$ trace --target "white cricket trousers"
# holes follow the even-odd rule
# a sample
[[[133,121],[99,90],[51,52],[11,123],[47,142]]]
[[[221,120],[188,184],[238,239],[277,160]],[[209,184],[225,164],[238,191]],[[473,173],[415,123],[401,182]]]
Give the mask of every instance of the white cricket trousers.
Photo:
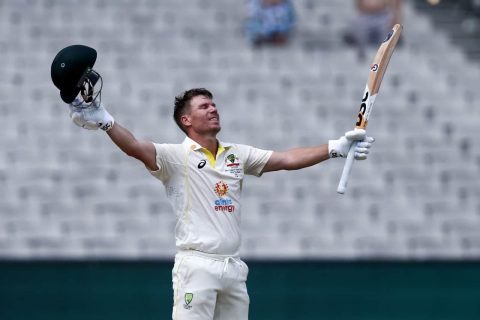
[[[246,287],[246,281],[248,274],[248,266],[238,258],[208,254],[195,251],[181,251],[176,254],[174,267],[172,273],[174,296],[174,303],[172,315],[172,320],[248,320],[249,298]]]

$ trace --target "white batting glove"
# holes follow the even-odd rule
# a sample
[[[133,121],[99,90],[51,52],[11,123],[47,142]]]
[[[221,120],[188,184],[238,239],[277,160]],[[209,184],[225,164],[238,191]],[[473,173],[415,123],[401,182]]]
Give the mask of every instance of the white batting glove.
[[[89,130],[96,130],[99,128],[105,131],[107,131],[111,129],[114,123],[114,119],[103,106],[100,102],[94,101],[91,105],[87,106],[84,105],[78,106],[79,101],[75,100],[72,104],[69,104],[70,114],[71,119],[76,125]]]
[[[356,129],[346,132],[344,136],[341,137],[337,140],[329,140],[328,145],[328,149],[330,158],[343,157],[347,157],[348,152],[353,141],[358,141],[355,148],[355,160],[363,160],[367,159],[369,151],[372,145],[375,140],[373,137],[367,137],[365,129]]]

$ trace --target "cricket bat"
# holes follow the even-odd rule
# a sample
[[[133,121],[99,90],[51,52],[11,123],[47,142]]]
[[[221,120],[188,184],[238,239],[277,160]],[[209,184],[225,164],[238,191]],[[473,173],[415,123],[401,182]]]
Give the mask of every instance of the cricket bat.
[[[368,79],[362,100],[355,127],[361,129],[366,129],[368,123],[368,119],[370,115],[383,78],[389,62],[397,43],[403,28],[399,23],[394,26],[380,46],[371,65]],[[346,190],[349,176],[353,165],[355,149],[357,142],[354,141],[351,145],[346,159],[340,180],[336,191],[341,194],[344,194]]]

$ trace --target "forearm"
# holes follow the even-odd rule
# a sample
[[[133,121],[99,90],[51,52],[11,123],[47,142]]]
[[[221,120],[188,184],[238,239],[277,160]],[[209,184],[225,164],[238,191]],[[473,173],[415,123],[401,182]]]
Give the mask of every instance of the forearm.
[[[131,132],[127,129],[123,127],[116,122],[113,126],[107,133],[113,142],[124,152],[128,155],[137,159],[144,163],[145,166],[150,170],[158,170],[158,167],[156,163],[156,152],[155,147],[153,143],[149,141],[143,141],[137,140]]]
[[[274,171],[281,170],[296,170],[312,166],[329,159],[329,155],[328,144],[313,147],[297,148],[282,152],[273,152],[263,171],[264,172]]]
[[[286,164],[285,170],[296,170],[312,166],[329,159],[328,145],[325,144],[315,147],[297,148],[286,151]]]
[[[116,122],[113,126],[107,133],[113,142],[125,153],[130,156],[134,156],[138,142],[132,133],[127,129],[122,126]]]
[[[366,136],[365,130],[361,129],[355,129],[345,133],[345,135],[336,140],[329,140],[328,144],[325,144],[314,147],[295,148],[284,152],[273,152],[265,166],[263,172],[282,170],[296,170],[312,166],[331,158],[342,157],[346,157],[354,140],[359,142],[355,144],[355,159],[360,160],[366,159],[374,139]]]

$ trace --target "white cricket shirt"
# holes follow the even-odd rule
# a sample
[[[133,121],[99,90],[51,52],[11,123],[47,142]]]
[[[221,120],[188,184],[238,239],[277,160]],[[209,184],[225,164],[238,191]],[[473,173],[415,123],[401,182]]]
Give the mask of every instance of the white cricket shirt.
[[[240,229],[241,209],[240,205],[243,179],[244,174],[260,176],[264,167],[273,152],[244,145],[219,142],[219,148],[215,159],[211,153],[190,138],[186,137],[182,144],[154,144],[156,149],[156,162],[159,169],[150,173],[164,183],[167,196],[175,211],[177,220],[175,232],[177,250],[195,250],[212,254],[238,256],[241,240]]]

